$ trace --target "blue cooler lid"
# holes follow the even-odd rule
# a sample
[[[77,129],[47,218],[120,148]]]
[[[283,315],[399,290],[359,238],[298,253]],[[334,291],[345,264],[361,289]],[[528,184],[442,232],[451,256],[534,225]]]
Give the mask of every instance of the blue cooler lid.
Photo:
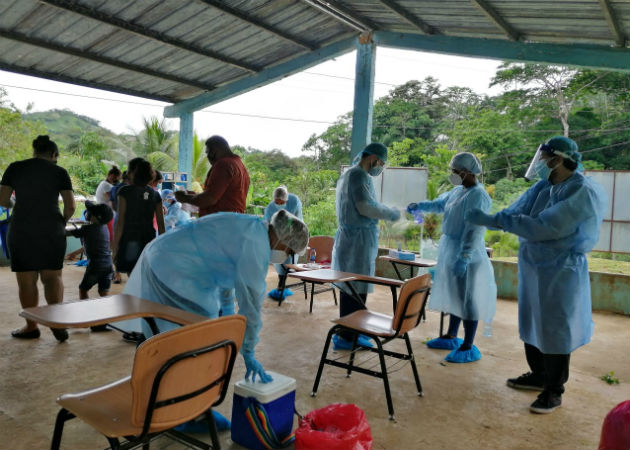
[[[234,388],[234,393],[242,397],[255,397],[261,403],[265,404],[275,400],[291,392],[296,390],[296,380],[290,377],[270,371],[266,371],[274,380],[268,383],[246,381],[245,379],[236,382]]]

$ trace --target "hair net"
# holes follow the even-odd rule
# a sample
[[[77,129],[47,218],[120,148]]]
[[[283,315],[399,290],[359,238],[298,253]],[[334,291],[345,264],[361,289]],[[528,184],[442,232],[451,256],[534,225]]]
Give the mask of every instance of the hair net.
[[[375,155],[379,157],[383,163],[387,163],[388,152],[387,148],[384,144],[380,143],[371,143],[366,146],[353,160],[353,164],[357,164],[363,156],[371,155]]]
[[[549,139],[544,146],[540,149],[550,154],[558,155],[577,163],[581,162],[582,156],[578,151],[577,143],[573,140],[564,136],[556,136]]]
[[[297,254],[304,254],[309,240],[309,232],[306,224],[294,215],[284,210],[280,210],[272,216],[270,224],[273,228],[276,235],[280,241],[286,245]]]
[[[468,172],[472,173],[476,175],[481,173],[482,169],[481,163],[477,157],[473,154],[468,152],[463,152],[455,155],[450,161],[449,166],[451,169],[460,170],[464,170]]]
[[[169,189],[163,189],[160,194],[163,201],[164,200],[168,198],[174,198],[174,195],[173,190]]]
[[[286,187],[287,186],[282,185],[275,189],[273,194],[273,198],[285,201],[289,200],[288,199],[288,191]]]

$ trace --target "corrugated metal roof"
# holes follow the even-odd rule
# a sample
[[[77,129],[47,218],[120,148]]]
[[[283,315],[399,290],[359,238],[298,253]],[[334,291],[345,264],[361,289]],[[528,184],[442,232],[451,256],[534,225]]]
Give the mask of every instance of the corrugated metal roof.
[[[496,39],[543,43],[584,44],[627,47],[630,33],[630,0],[530,0],[326,0],[134,0],[0,0],[0,69],[176,103],[191,98],[356,35],[366,29],[417,34]]]

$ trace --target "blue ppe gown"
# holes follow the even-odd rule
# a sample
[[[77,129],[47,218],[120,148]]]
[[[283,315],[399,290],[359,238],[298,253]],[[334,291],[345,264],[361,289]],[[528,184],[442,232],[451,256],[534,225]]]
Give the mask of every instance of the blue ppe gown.
[[[158,237],[146,246],[124,289],[125,293],[202,315],[211,318],[217,317],[225,290],[235,289],[240,314],[246,317],[247,323],[241,353],[253,353],[262,324],[261,309],[266,290],[266,278],[270,257],[268,226],[258,217],[235,213],[216,213],[190,222]],[[177,328],[175,324],[159,319],[158,328],[162,331]],[[143,330],[148,337],[152,334],[143,323]]]
[[[504,230],[518,235],[520,242],[518,265],[518,278],[519,328],[520,338],[526,343],[536,347],[544,354],[567,354],[590,341],[593,329],[590,283],[586,255],[598,241],[600,227],[607,205],[607,195],[598,183],[576,171],[572,176],[563,182],[553,185],[546,179],[538,181],[513,204],[496,215],[497,222]]]
[[[281,206],[276,204],[272,201],[265,209],[264,215],[264,219],[268,224],[271,220],[271,218],[279,209],[284,209],[288,212],[303,220],[302,208],[302,204],[298,196],[293,194],[289,194],[286,204]],[[274,264],[274,268],[279,275],[286,275],[286,271],[281,264]],[[296,262],[298,257],[294,255],[293,257],[288,257],[283,264],[292,264]]]
[[[478,208],[487,213],[491,206],[491,199],[481,184],[477,184],[468,188],[459,186],[441,195],[433,201],[420,202],[417,208],[424,212],[443,213],[442,234],[439,244],[437,260],[429,303],[429,308],[451,314],[465,320],[482,320],[486,323],[490,324],[495,314],[497,291],[493,269],[485,249],[484,237],[486,228],[466,222],[464,218],[468,211]],[[466,272],[461,276],[456,276],[454,271],[457,260],[466,262]]]
[[[165,228],[169,230],[179,226],[183,225],[191,220],[190,214],[187,212],[182,210],[182,205],[178,201],[166,206],[167,213],[164,217]]]
[[[394,221],[400,219],[400,211],[386,206],[377,202],[372,178],[360,165],[355,165],[346,171],[338,180],[336,192],[336,212],[338,220],[338,229],[336,233],[332,256],[332,270],[349,272],[373,276],[375,269],[375,262],[378,251],[378,240],[379,234],[378,223],[379,219]],[[358,294],[372,292],[372,285],[367,283],[352,283]],[[340,288],[351,295],[351,291],[344,284],[340,284]]]

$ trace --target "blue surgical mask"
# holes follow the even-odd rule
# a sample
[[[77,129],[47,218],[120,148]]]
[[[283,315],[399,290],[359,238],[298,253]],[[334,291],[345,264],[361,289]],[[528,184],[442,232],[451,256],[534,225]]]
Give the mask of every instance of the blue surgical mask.
[[[551,170],[547,165],[545,160],[541,160],[536,163],[536,164],[534,168],[535,172],[541,180],[542,179],[548,179],[551,173]]]
[[[372,176],[374,177],[379,176],[382,172],[384,167],[382,165],[378,165],[369,169],[368,173]]]

